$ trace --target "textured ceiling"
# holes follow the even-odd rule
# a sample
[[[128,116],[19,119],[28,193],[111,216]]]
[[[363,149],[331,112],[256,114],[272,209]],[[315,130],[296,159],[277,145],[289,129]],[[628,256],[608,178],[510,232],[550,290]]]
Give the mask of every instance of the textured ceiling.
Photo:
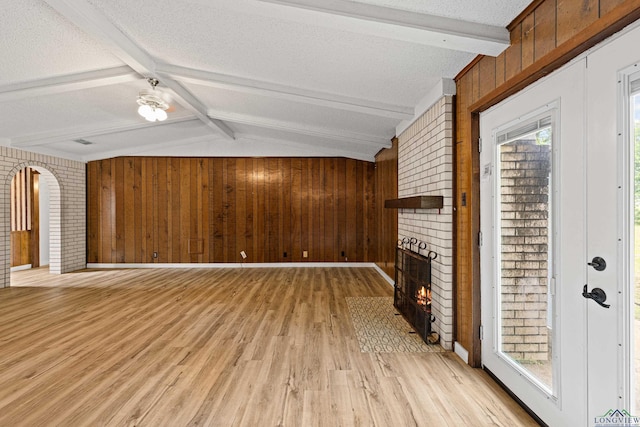
[[[0,9],[0,50],[3,59],[0,69],[0,85],[18,81],[26,81],[61,75],[77,73],[81,71],[102,69],[122,65],[120,61],[89,35],[77,30],[74,25],[50,8],[47,4],[37,0],[4,0]]]
[[[446,79],[451,79],[478,54],[497,54],[509,44],[505,26],[527,6],[525,1],[425,0],[216,0],[6,0],[0,10],[0,115],[0,144],[85,161],[121,155],[238,156],[341,156],[370,160],[386,145],[399,128],[421,113],[416,107],[429,102],[428,95]],[[141,90],[148,89],[147,76],[160,79],[159,90],[172,100],[167,122],[151,124],[136,114],[136,97]],[[91,141],[90,145],[77,144],[76,139]]]

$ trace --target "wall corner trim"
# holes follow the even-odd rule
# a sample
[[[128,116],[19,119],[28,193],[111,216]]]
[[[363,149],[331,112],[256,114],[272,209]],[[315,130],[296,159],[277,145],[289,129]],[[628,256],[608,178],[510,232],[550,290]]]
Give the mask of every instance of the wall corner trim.
[[[388,276],[379,266],[374,263],[373,266],[373,267],[382,277],[384,279],[389,283],[392,287],[395,286],[395,280]]]
[[[399,136],[436,103],[440,99],[445,96],[452,96],[456,94],[456,84],[453,79],[443,78],[435,84],[429,91],[418,103],[414,109],[415,113],[412,119],[401,121],[396,127],[396,136]]]
[[[459,342],[455,341],[454,344],[454,353],[457,355],[467,364],[469,363],[468,358],[469,353],[468,352]]]

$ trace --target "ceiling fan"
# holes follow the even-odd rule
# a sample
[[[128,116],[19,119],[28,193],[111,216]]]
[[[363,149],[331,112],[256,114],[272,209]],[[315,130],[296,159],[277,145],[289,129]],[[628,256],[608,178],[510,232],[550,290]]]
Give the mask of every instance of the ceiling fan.
[[[138,114],[145,118],[148,121],[153,122],[166,120],[168,116],[166,112],[170,112],[171,108],[169,104],[170,99],[168,95],[156,89],[156,87],[159,83],[158,79],[150,77],[146,80],[151,86],[151,90],[147,89],[143,89],[139,94],[137,99],[138,109]]]

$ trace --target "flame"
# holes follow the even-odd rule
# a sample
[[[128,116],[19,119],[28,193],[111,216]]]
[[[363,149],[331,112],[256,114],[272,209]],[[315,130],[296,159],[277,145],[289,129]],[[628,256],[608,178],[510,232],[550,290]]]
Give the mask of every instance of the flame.
[[[428,300],[427,295],[429,295],[431,291],[427,290],[423,285],[418,291],[416,296],[417,302],[417,303],[421,305],[425,305],[430,304],[430,300]]]

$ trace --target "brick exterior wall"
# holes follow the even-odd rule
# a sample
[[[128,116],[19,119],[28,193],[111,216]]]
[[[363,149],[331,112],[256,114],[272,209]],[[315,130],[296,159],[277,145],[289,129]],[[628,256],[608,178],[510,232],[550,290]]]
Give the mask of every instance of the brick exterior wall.
[[[21,169],[30,166],[41,172],[41,179],[45,180],[50,190],[50,272],[59,274],[86,268],[86,163],[33,153],[7,147],[0,147],[0,182],[5,182],[0,194],[1,215],[0,226],[0,287],[7,287],[10,283],[10,184],[13,177]]]
[[[547,319],[548,263],[549,195],[549,179],[551,164],[551,155],[550,146],[537,144],[531,140],[521,140],[500,146],[501,188],[501,275],[502,351],[519,361],[546,361],[549,357]]]
[[[436,319],[432,329],[440,334],[442,347],[452,349],[453,339],[453,210],[452,204],[453,186],[453,98],[445,95],[398,137],[398,194],[399,198],[421,195],[444,195],[444,207],[439,213],[437,209],[413,210],[398,210],[398,229],[399,237],[414,237],[428,244],[430,250],[437,252],[438,257],[432,264],[432,311]]]

